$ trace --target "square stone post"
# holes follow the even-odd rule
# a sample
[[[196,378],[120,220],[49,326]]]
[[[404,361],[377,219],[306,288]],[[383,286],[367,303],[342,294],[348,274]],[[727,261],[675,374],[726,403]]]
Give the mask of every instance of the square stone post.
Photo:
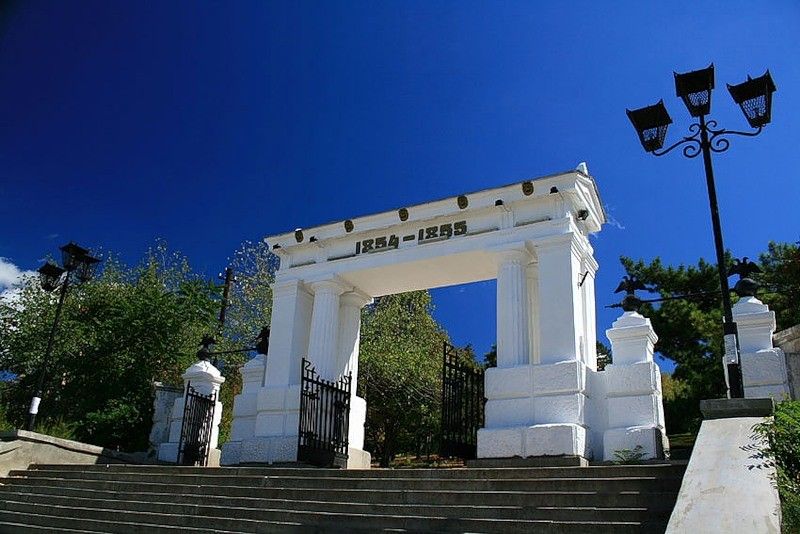
[[[606,382],[607,429],[603,435],[603,460],[613,460],[615,452],[625,449],[633,451],[639,445],[645,459],[662,458],[669,447],[665,432],[660,370],[653,360],[654,346],[658,339],[649,320],[636,312],[626,312],[605,332],[612,345],[613,363],[606,366],[602,375]]]
[[[245,434],[250,423],[242,422],[239,446],[232,442],[230,454],[226,451],[225,464],[287,462],[296,460],[299,419],[301,359],[307,353],[313,298],[301,280],[279,280],[272,285],[273,301],[269,348],[263,375],[263,385],[256,394],[256,412],[254,432],[249,438]],[[247,369],[255,380],[260,373],[255,367],[259,365],[253,361],[253,369]],[[242,400],[242,411],[251,398],[247,401]]]
[[[777,402],[791,398],[785,355],[781,349],[774,347],[772,337],[776,328],[775,313],[754,296],[740,298],[733,307],[733,315],[738,329],[741,361],[745,398],[760,398],[769,397]]]
[[[585,258],[592,255],[584,236],[572,232],[533,242],[537,258],[538,272],[539,347],[538,364],[532,367],[531,375],[534,415],[533,425],[525,431],[525,453],[530,456],[572,456],[589,458],[586,414],[587,370],[585,360],[586,344],[590,342],[585,332],[587,317],[585,307],[587,302],[582,295],[583,290],[579,285],[582,276],[581,269]]]
[[[198,393],[205,395],[216,394],[218,399],[220,388],[225,379],[218,370],[210,362],[201,360],[190,366],[182,376],[184,383],[184,394],[174,401],[171,417],[169,441],[161,444],[158,451],[158,460],[168,462],[177,462],[178,460],[186,396],[189,385]],[[212,416],[212,428],[208,446],[209,450],[208,466],[216,466],[220,465],[220,452],[217,448],[219,431],[219,425],[222,415],[222,403],[217,400],[215,404]]]
[[[242,442],[255,436],[256,421],[258,412],[257,407],[258,396],[263,384],[266,365],[264,355],[258,354],[242,366],[240,370],[243,384],[241,393],[234,397],[232,429],[230,440],[223,445],[221,463],[223,465],[234,465],[240,463]]]

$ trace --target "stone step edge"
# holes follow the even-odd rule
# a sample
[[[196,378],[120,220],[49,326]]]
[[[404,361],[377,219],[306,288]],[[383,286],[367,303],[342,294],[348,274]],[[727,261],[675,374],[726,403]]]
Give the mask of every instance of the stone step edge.
[[[209,484],[166,484],[162,483],[89,479],[69,479],[42,477],[8,477],[0,479],[0,486],[14,486],[14,481],[47,481],[55,484],[44,487],[64,487],[64,482],[69,481],[130,485],[140,488],[144,486],[152,488],[158,487],[169,488],[191,488],[197,490],[217,489],[222,490],[235,488],[239,489],[297,491],[370,493],[435,493],[450,494],[453,490],[433,489],[391,489],[357,488],[292,487],[288,486],[228,486]],[[678,490],[647,492],[632,490],[608,491],[535,491],[513,490],[499,490],[487,489],[485,490],[462,490],[458,493],[471,495],[498,494],[539,495],[552,494],[613,495],[623,494],[677,494]],[[197,492],[184,492],[183,495],[197,495]],[[4,480],[9,480],[12,484],[5,484]],[[201,495],[220,495],[220,493],[210,494]]]
[[[148,526],[156,527],[160,529],[173,530],[178,534],[186,532],[191,533],[222,534],[243,534],[239,531],[227,531],[215,529],[211,530],[207,529],[198,529],[190,527],[133,522],[119,521],[112,521],[99,519],[73,518],[65,516],[36,513],[35,516],[39,518],[52,518],[54,523],[60,520],[99,523],[98,528],[103,525],[111,524],[118,525],[129,525],[133,528]],[[0,525],[8,522],[4,520],[4,516],[11,515],[23,519],[32,515],[32,513],[7,510],[0,508]],[[108,530],[77,530],[74,532],[81,532],[104,533]],[[51,528],[46,526],[27,523],[20,523],[28,527],[32,526],[36,527]],[[59,526],[57,532],[69,532],[71,531]],[[91,525],[80,525],[82,527]]]
[[[219,485],[214,483],[214,479],[231,479],[262,483],[239,485],[237,487],[266,487],[266,481],[279,480],[283,482],[304,481],[314,481],[323,486],[327,484],[341,481],[357,483],[372,482],[387,482],[385,483],[410,482],[423,484],[450,483],[467,484],[471,483],[520,484],[525,483],[529,484],[559,482],[583,482],[587,483],[630,482],[668,482],[678,480],[683,477],[650,477],[646,476],[632,477],[598,477],[544,478],[520,478],[498,479],[472,478],[459,479],[445,478],[427,478],[423,479],[407,478],[390,478],[386,477],[370,478],[312,477],[249,476],[223,475],[170,475],[169,478],[187,481],[191,478],[208,479],[208,485]],[[108,477],[94,478],[90,476],[48,477],[38,475],[28,476],[29,472],[20,470],[11,470],[6,478],[17,478],[73,480],[91,480],[125,482],[132,482],[128,480],[118,480],[112,477],[126,474],[140,477],[142,473],[103,473],[99,471],[94,473],[113,475]],[[166,475],[151,475],[146,476],[168,477]],[[59,473],[56,471],[47,471],[48,474]],[[156,484],[160,482],[147,481]]]
[[[11,493],[17,496],[22,495],[41,498],[67,499],[102,503],[109,502],[167,506],[171,505],[201,508],[226,508],[230,510],[249,510],[269,512],[283,512],[287,511],[309,513],[317,512],[317,510],[288,510],[284,508],[255,507],[241,506],[223,506],[211,503],[177,503],[165,501],[146,501],[126,499],[79,497],[30,492]],[[460,509],[465,508],[491,511],[496,510],[554,510],[607,512],[647,512],[651,509],[644,507],[607,507],[585,506],[507,506],[475,505],[452,505],[420,504],[419,506],[447,509]],[[296,503],[302,503],[310,505],[332,505],[370,507],[377,505],[368,503],[362,503],[284,499],[270,499],[271,502]],[[386,503],[378,505],[387,507],[408,508],[415,505]],[[375,514],[366,513],[357,515],[371,516]],[[395,515],[393,514],[377,514],[378,515]],[[118,508],[110,508],[114,510],[121,510]],[[425,517],[439,517],[437,516],[421,516]],[[399,515],[407,517],[404,513]]]
[[[459,519],[467,523],[479,523],[521,525],[552,525],[556,524],[574,526],[586,525],[619,526],[637,526],[643,524],[639,522],[611,521],[573,521],[539,520],[491,519]],[[72,519],[68,511],[80,510],[91,513],[95,512],[115,514],[124,513],[141,515],[153,518],[176,515],[172,514],[132,511],[127,511],[116,509],[88,508],[84,507],[53,505],[42,505],[25,501],[6,501],[0,503],[0,518],[4,513],[13,512],[5,509],[4,505],[13,503],[33,508],[44,507],[51,511],[55,509],[67,511],[67,516],[60,515],[46,514],[51,517],[65,518]],[[347,518],[358,519],[378,519],[382,518],[399,520],[432,521],[452,521],[452,518],[433,516],[409,516],[344,514],[325,512],[298,512],[286,511],[290,513],[297,513],[312,514],[323,517],[328,517],[333,520],[343,520]],[[225,521],[237,521],[257,525],[263,523],[292,526],[313,526],[297,522],[282,521],[267,521],[237,518],[210,516],[202,516],[203,519]],[[121,521],[113,521],[117,524],[148,525],[161,526],[161,523]],[[99,519],[88,519],[90,520],[111,522]],[[84,520],[89,518],[74,518]]]

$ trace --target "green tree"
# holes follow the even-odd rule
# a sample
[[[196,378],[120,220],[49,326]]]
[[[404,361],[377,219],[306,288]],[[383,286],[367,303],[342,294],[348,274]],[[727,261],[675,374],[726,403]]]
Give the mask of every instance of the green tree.
[[[676,363],[673,377],[685,386],[680,390],[686,402],[676,400],[665,405],[665,413],[670,432],[681,432],[695,429],[700,422],[699,399],[717,398],[726,394],[721,358],[723,352],[722,309],[717,266],[700,259],[696,265],[665,266],[658,257],[649,263],[624,257],[621,261],[628,275],[635,275],[662,297],[688,296],[658,303],[644,303],[641,309],[642,314],[650,318],[659,337],[656,349],[661,355]],[[769,243],[768,250],[760,256],[760,266],[763,272],[755,277],[765,287],[758,295],[776,314],[779,329],[788,327],[800,321],[800,313],[796,305],[800,290],[800,256],[797,245]],[[731,266],[731,257],[728,253],[727,266]]]
[[[428,442],[438,434],[441,403],[441,347],[449,338],[431,314],[433,307],[430,295],[427,290],[381,297],[363,310],[358,385],[360,395],[367,399],[366,447],[379,457],[381,466],[388,467],[390,461],[399,452],[418,451],[421,443]]]
[[[53,351],[49,361],[39,423],[45,427],[61,422],[74,425],[75,438],[94,444],[127,450],[142,450],[146,448],[151,423],[152,381],[179,382],[181,373],[194,360],[200,336],[214,326],[218,288],[193,273],[185,257],[171,251],[160,241],[137,267],[128,268],[112,257],[107,257],[102,274],[89,283],[74,286],[69,291]],[[8,416],[17,426],[23,424],[38,374],[42,368],[46,341],[55,311],[54,295],[42,292],[36,280],[30,280],[22,287],[18,301],[0,303],[0,368],[17,377],[7,387]]]

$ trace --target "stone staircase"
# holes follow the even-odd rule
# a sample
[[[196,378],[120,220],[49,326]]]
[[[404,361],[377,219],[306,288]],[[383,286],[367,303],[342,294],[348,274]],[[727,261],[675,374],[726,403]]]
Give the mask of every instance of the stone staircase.
[[[354,532],[479,532],[596,533],[663,532],[675,502],[685,465],[594,466],[590,467],[423,469],[346,471],[327,469],[268,467],[212,468],[116,465],[32,465],[27,471],[13,471],[0,481],[0,533],[55,532],[159,533]]]

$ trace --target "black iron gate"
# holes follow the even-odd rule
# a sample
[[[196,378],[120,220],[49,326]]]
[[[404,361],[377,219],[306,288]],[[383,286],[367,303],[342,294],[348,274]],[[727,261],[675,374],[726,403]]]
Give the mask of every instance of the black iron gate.
[[[217,398],[216,392],[206,395],[197,392],[189,383],[186,391],[182,426],[179,444],[177,461],[178,465],[193,466],[207,466],[209,447],[213,425],[214,414]]]
[[[346,467],[348,455],[348,436],[352,375],[342,376],[338,381],[329,381],[319,377],[311,363],[304,358],[302,362],[302,370],[298,448],[298,461],[322,467]]]
[[[459,457],[465,459],[475,459],[477,450],[477,433],[484,423],[484,407],[486,400],[484,396],[484,370],[468,366],[459,355],[456,348],[445,341],[443,351],[442,392],[442,414],[440,448],[440,455],[444,457]]]

